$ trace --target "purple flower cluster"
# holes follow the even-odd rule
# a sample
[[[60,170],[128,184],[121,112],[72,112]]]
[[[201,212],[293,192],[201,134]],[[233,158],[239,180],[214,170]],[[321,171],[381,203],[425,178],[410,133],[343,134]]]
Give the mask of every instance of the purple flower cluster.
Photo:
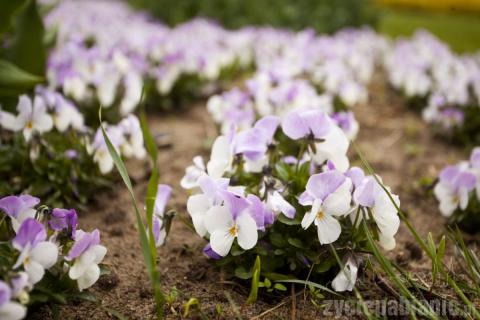
[[[97,229],[90,233],[78,229],[77,212],[73,209],[64,209],[56,208],[50,211],[39,207],[40,199],[27,195],[0,197],[0,227],[7,232],[1,236],[8,241],[1,244],[13,248],[5,251],[12,255],[1,260],[0,265],[1,269],[9,271],[0,275],[0,314],[7,319],[22,319],[26,313],[26,307],[29,302],[29,294],[39,282],[43,280],[46,272],[60,278],[65,274],[69,275],[71,279],[76,281],[77,285],[76,289],[81,291],[93,285],[98,279],[100,275],[100,269],[98,265],[102,262],[107,250],[104,246],[100,245],[100,234]],[[9,261],[15,261],[11,265]]]
[[[452,216],[455,212],[467,210],[470,201],[480,201],[480,147],[476,147],[472,152],[469,161],[463,161],[455,165],[446,166],[439,174],[438,181],[434,189],[434,193],[439,203],[439,207],[441,214],[447,217]]]
[[[448,46],[426,31],[417,31],[411,39],[402,39],[396,42],[391,51],[386,55],[385,64],[390,83],[397,89],[402,91],[409,98],[422,98],[428,100],[423,113],[423,117],[427,122],[436,124],[447,130],[461,125],[465,122],[463,108],[471,105],[476,106],[480,105],[480,62],[472,56],[466,55],[458,55],[451,51]]]

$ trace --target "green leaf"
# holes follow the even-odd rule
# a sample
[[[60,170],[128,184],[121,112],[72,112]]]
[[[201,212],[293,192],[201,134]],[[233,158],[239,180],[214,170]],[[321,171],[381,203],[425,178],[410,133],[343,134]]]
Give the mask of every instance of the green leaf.
[[[9,96],[16,96],[34,87],[35,85],[43,82],[44,78],[34,75],[28,72],[5,60],[0,60],[0,95]]]
[[[275,289],[281,291],[287,291],[287,288],[283,285],[280,283],[275,283],[274,286]]]
[[[247,304],[251,304],[255,302],[257,300],[260,277],[261,269],[261,263],[260,256],[257,255],[253,269],[253,275],[251,285],[251,290],[249,296],[247,300]]]
[[[109,152],[122,179],[130,194],[136,217],[137,226],[139,233],[140,242],[145,263],[154,293],[157,306],[157,318],[163,318],[163,304],[164,300],[161,291],[156,264],[156,260],[154,256],[152,256],[151,246],[151,242],[153,242],[153,238],[147,236],[147,232],[138,208],[135,195],[130,178],[124,163],[111,142],[102,124],[101,126],[101,130]],[[99,109],[99,118],[101,124],[102,122],[102,116],[101,118],[102,106]]]
[[[301,223],[302,222],[296,219],[291,219],[282,214],[281,213],[278,217],[278,221],[286,225],[300,225]]]
[[[21,10],[27,1],[25,0],[0,0],[0,8],[2,8],[0,11],[0,34],[4,33],[11,28],[13,23],[13,19]]]
[[[297,248],[303,249],[304,247],[304,246],[300,239],[296,238],[288,238],[288,243]]]
[[[289,181],[290,179],[290,174],[291,170],[290,166],[284,163],[277,163],[275,167],[277,172],[280,179],[284,181]]]
[[[34,74],[45,75],[46,52],[44,44],[44,35],[45,31],[43,22],[38,11],[36,0],[29,0],[23,9],[18,15],[15,23],[14,36],[12,43],[7,50],[7,54],[11,61],[23,69]]]
[[[332,290],[324,286],[314,282],[301,280],[295,279],[290,279],[286,280],[280,280],[276,281],[277,283],[281,282],[282,283],[292,283],[305,285],[314,287],[315,288],[325,291],[332,294],[336,296],[340,296],[339,294]]]
[[[250,279],[252,276],[252,270],[248,271],[242,266],[240,266],[236,268],[234,272],[236,277],[240,279],[245,280]]]
[[[198,299],[194,298],[190,298],[187,303],[184,304],[184,310],[183,317],[187,317],[189,315],[190,311],[190,309],[195,307],[197,308],[199,307],[199,303]]]

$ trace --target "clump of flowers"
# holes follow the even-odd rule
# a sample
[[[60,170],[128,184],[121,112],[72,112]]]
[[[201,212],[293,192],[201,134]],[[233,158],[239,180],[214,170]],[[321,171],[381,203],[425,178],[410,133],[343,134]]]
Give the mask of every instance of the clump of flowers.
[[[100,234],[98,230],[88,232],[78,229],[77,212],[73,209],[50,208],[40,204],[40,199],[29,195],[0,197],[0,250],[2,254],[0,261],[0,316],[4,319],[14,320],[23,319],[29,306],[41,303],[56,302],[51,300],[54,296],[66,299],[73,298],[74,294],[84,290],[95,284],[101,275],[100,265],[106,255],[107,249],[100,244]]]
[[[475,57],[468,55],[458,55],[451,51],[449,47],[431,34],[425,31],[419,31],[410,39],[403,39],[398,41],[390,52],[386,56],[386,68],[391,85],[404,94],[412,106],[421,111],[425,121],[434,125],[440,133],[452,136],[464,144],[477,144],[479,140],[480,116],[478,109],[480,102],[480,64]]]
[[[208,101],[207,107],[215,122],[221,125],[221,132],[225,134],[234,126],[241,129],[251,127],[257,118],[264,116],[271,115],[279,116],[281,120],[290,112],[295,109],[315,109],[331,115],[334,121],[346,134],[348,138],[352,140],[356,137],[359,127],[352,111],[341,111],[334,106],[333,97],[328,94],[319,94],[314,86],[304,79],[275,79],[271,73],[259,72],[246,81],[244,89],[235,88],[221,94],[212,96]]]
[[[4,182],[0,186],[0,194],[6,194],[27,192],[48,199],[50,203],[60,206],[64,203],[85,203],[89,196],[88,190],[92,191],[110,184],[107,175],[113,168],[113,162],[107,151],[99,131],[94,137],[92,129],[86,125],[84,116],[72,102],[59,93],[45,87],[37,87],[33,95],[21,95],[16,105],[3,107],[0,111],[0,171],[5,173]],[[126,158],[144,158],[146,153],[143,144],[143,135],[137,118],[130,114],[116,125],[110,125],[108,129],[121,153]]]
[[[209,241],[204,250],[206,255],[228,271],[230,275],[245,279],[252,277],[252,267],[257,256],[261,258],[261,275],[267,279],[278,280],[281,275],[304,280],[310,272],[311,278],[326,283],[331,281],[334,289],[338,291],[352,290],[363,253],[369,251],[364,226],[370,229],[381,246],[387,250],[395,248],[395,238],[400,222],[396,208],[399,204],[398,196],[386,192],[373,176],[366,176],[360,168],[350,166],[347,154],[349,142],[345,134],[325,112],[315,109],[294,109],[281,120],[276,116],[266,116],[254,123],[252,127],[231,131],[215,139],[209,161],[205,164],[200,157],[195,158],[195,164],[187,169],[182,185],[193,192],[186,205],[197,234]],[[339,268],[332,252],[333,248],[338,252],[349,275]]]
[[[446,166],[439,174],[438,181],[434,188],[434,194],[439,202],[439,208],[442,215],[449,218],[451,223],[456,223],[468,231],[477,232],[480,221],[480,147],[476,147],[472,152],[469,161],[462,161],[455,165]]]

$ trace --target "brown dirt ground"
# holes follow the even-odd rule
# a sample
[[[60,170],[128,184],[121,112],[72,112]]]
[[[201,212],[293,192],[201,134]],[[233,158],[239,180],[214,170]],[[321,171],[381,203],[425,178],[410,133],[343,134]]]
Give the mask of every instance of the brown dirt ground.
[[[383,177],[385,183],[401,196],[402,207],[422,234],[431,231],[436,235],[442,234],[444,220],[439,214],[435,200],[425,195],[425,191],[417,182],[422,176],[434,177],[443,166],[465,157],[462,152],[431,136],[430,131],[418,115],[406,110],[401,98],[386,87],[384,78],[377,76],[371,86],[369,103],[354,108],[360,127],[360,132],[357,143],[374,169]],[[230,294],[244,319],[260,315],[273,307],[278,307],[260,319],[290,319],[294,311],[298,319],[320,319],[320,314],[309,301],[300,296],[296,300],[295,309],[289,296],[284,300],[268,301],[261,299],[253,306],[245,306],[247,288],[221,282],[221,274],[200,254],[205,242],[176,219],[171,230],[167,245],[159,250],[162,285],[166,292],[175,286],[180,293],[174,304],[167,312],[169,319],[180,319],[183,304],[191,298],[197,298],[207,319],[232,319],[235,313],[225,294]],[[123,185],[119,182],[115,190],[99,195],[89,211],[81,215],[81,226],[86,229],[99,228],[102,234],[102,242],[109,250],[105,262],[111,270],[111,275],[103,277],[92,290],[106,307],[119,311],[129,319],[153,319],[154,306],[139,244],[130,200]],[[172,147],[160,151],[161,182],[174,186],[173,200],[169,203],[182,215],[186,216],[185,204],[187,195],[179,186],[179,181],[194,155],[201,154],[206,155],[207,139],[216,136],[216,129],[202,102],[181,113],[162,115],[151,115],[149,119],[153,134],[168,133]],[[416,246],[406,228],[402,226],[398,239],[397,249],[391,255],[397,262],[422,279],[428,279],[429,265]],[[81,302],[61,308],[60,319],[113,319],[103,309],[92,303]],[[139,200],[145,192],[145,164],[130,164],[133,179],[139,181],[135,187]],[[381,290],[370,290],[372,280],[364,277],[359,282],[360,289],[365,291],[365,297],[385,295]],[[30,319],[52,319],[52,315],[46,307],[33,313]],[[220,304],[224,313],[223,317],[216,316],[215,305]],[[452,263],[453,257],[449,256],[447,262]],[[352,150],[352,159],[357,158]],[[359,164],[358,158],[354,163]]]

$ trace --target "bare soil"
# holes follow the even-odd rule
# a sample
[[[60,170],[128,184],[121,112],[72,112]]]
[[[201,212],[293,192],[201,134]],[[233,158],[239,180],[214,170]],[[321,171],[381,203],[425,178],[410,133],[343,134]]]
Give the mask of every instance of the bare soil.
[[[379,76],[371,84],[369,103],[356,107],[354,111],[360,124],[360,131],[357,144],[375,170],[401,199],[401,206],[407,213],[411,221],[423,235],[431,231],[437,236],[443,232],[445,221],[438,211],[436,202],[419,182],[422,177],[434,178],[442,167],[466,157],[460,150],[432,136],[427,126],[416,113],[406,110],[403,99],[385,86],[385,79]],[[159,252],[163,289],[168,292],[175,286],[179,294],[173,305],[166,310],[169,319],[182,319],[183,305],[191,298],[197,298],[205,319],[231,319],[235,317],[235,307],[245,320],[255,317],[259,319],[321,319],[320,312],[301,294],[296,296],[295,303],[290,295],[282,299],[269,299],[261,297],[255,305],[245,305],[248,288],[224,281],[221,273],[212,266],[201,253],[205,242],[184,225],[179,219],[175,219],[167,244]],[[139,245],[131,202],[124,186],[119,182],[112,191],[98,195],[88,212],[83,212],[79,222],[86,229],[98,228],[101,232],[103,243],[109,250],[105,261],[111,271],[110,275],[103,277],[91,291],[97,296],[103,306],[118,311],[130,319],[153,319],[154,305]],[[171,114],[153,114],[148,117],[153,134],[167,134],[172,147],[160,150],[161,181],[174,187],[173,201],[169,204],[182,216],[187,218],[185,205],[187,194],[178,184],[186,168],[196,154],[207,155],[208,140],[216,137],[216,128],[205,108],[204,103],[200,103],[181,113]],[[429,265],[406,228],[402,225],[398,238],[398,246],[390,256],[418,277],[428,282]],[[79,302],[78,304],[61,307],[59,319],[114,319],[104,309],[93,303]],[[366,297],[384,297],[387,290],[380,280],[360,276],[359,287]],[[136,184],[135,190],[140,200],[145,193],[147,168],[145,164],[130,163],[131,174]],[[34,311],[29,319],[54,319],[47,307]],[[361,165],[352,147],[351,154],[354,164]],[[200,318],[199,313],[191,312],[187,318]],[[223,310],[223,316],[217,316],[216,307]],[[453,256],[449,255],[447,262],[454,265]],[[233,304],[226,297],[231,297]]]

